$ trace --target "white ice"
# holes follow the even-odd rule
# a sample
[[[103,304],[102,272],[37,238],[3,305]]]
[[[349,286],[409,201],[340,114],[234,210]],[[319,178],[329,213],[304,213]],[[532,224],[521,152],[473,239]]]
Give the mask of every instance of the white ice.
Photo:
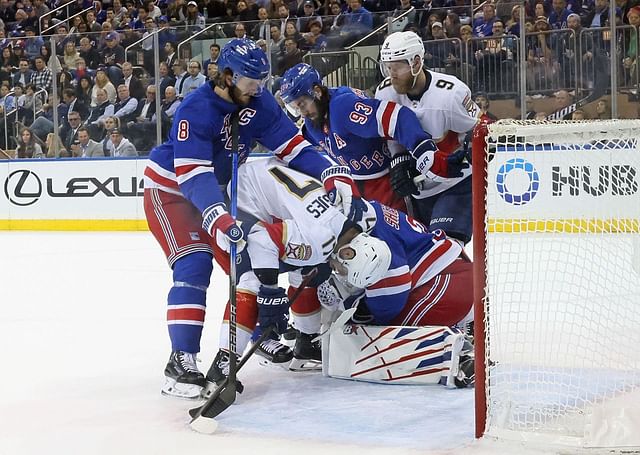
[[[160,396],[163,372],[170,350],[165,320],[166,298],[172,279],[161,250],[149,233],[49,233],[1,232],[0,237],[0,344],[3,354],[0,361],[0,455],[49,454],[239,454],[413,454],[468,453],[473,439],[473,390],[448,390],[440,386],[408,386],[367,384],[322,377],[319,373],[293,373],[261,367],[253,359],[239,375],[246,389],[236,404],[219,416],[219,431],[213,435],[201,435],[188,428],[188,411],[195,403]],[[208,310],[202,342],[200,369],[206,371],[217,349],[218,327],[227,294],[227,278],[216,268],[208,296]],[[493,448],[486,453],[513,453],[513,449],[497,450]]]

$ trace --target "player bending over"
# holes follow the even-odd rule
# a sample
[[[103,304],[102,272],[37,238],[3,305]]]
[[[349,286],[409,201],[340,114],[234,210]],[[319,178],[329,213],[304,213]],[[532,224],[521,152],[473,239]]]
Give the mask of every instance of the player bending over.
[[[228,256],[211,239],[218,233],[223,244],[242,241],[242,231],[227,211],[220,185],[226,185],[231,176],[232,116],[239,118],[239,162],[243,163],[250,151],[251,142],[255,140],[274,152],[280,162],[322,181],[332,201],[357,219],[362,203],[346,166],[336,166],[316,152],[282,111],[271,94],[263,89],[270,71],[266,54],[250,40],[234,39],[225,45],[220,55],[218,77],[187,96],[176,113],[168,141],[152,150],[145,174],[144,208],[150,230],[160,244],[173,271],[173,284],[168,295],[167,320],[172,352],[165,369],[164,394],[188,398],[198,398],[206,380],[196,366],[196,355],[200,350],[200,340],[205,316],[206,294],[212,271],[212,255],[224,269],[228,271]]]
[[[375,97],[380,100],[397,103],[414,111],[420,121],[423,130],[430,134],[437,145],[439,152],[425,152],[408,149],[395,141],[389,141],[388,146],[392,156],[390,176],[393,188],[399,196],[408,197],[412,216],[426,225],[430,230],[441,229],[464,245],[470,240],[472,231],[471,206],[471,169],[465,161],[467,137],[479,121],[481,112],[477,105],[473,102],[469,88],[456,77],[431,71],[424,67],[424,46],[421,38],[415,32],[395,32],[386,37],[382,47],[380,67],[385,79],[377,88]],[[482,122],[473,134],[478,136],[481,143],[486,135],[486,126]]]
[[[239,198],[239,208],[254,214],[263,221],[252,226],[247,239],[247,251],[255,274],[243,274],[238,285],[238,324],[241,330],[237,337],[239,353],[248,343],[257,320],[262,327],[274,325],[281,331],[285,329],[289,308],[284,289],[278,287],[277,282],[281,262],[297,268],[316,265],[333,258],[332,263],[363,306],[367,306],[371,317],[368,322],[383,325],[417,326],[422,325],[450,326],[467,322],[471,318],[472,296],[471,263],[459,258],[463,248],[441,232],[431,233],[421,224],[399,211],[375,202],[370,203],[360,222],[356,225],[328,204],[325,193],[319,182],[268,160],[257,160],[242,167],[240,179],[240,194],[253,194],[249,199]],[[320,303],[315,289],[307,288],[291,308],[296,318],[296,327],[309,339],[321,329]],[[334,300],[355,300],[343,289],[325,289],[334,283],[322,284],[324,294],[331,294]],[[223,328],[221,335],[222,352],[218,355],[223,358],[227,331]],[[220,381],[224,372],[220,367],[210,378]]]

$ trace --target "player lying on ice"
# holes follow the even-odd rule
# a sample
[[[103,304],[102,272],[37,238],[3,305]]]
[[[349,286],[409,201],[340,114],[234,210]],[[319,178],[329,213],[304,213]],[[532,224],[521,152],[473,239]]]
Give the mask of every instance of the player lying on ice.
[[[438,382],[442,376],[456,373],[463,337],[455,335],[449,328],[470,321],[472,302],[471,263],[460,258],[462,247],[441,232],[431,233],[422,225],[403,213],[375,202],[370,202],[360,222],[354,223],[331,205],[321,184],[308,176],[280,165],[274,159],[259,159],[243,165],[239,173],[238,209],[255,215],[260,221],[250,228],[240,268],[237,301],[237,348],[240,354],[249,343],[255,327],[275,326],[279,333],[286,330],[289,308],[286,291],[277,284],[282,265],[299,269],[329,262],[338,274],[319,286],[305,288],[291,308],[299,334],[294,352],[315,352],[314,359],[320,360],[319,346],[311,342],[321,329],[321,296],[324,304],[333,311],[344,301],[368,307],[368,324],[380,326],[439,326],[420,333],[418,342],[396,331],[403,348],[393,351],[412,356],[417,362],[399,364],[398,369],[425,380],[428,370],[437,372],[437,378],[430,376],[431,382]],[[219,383],[223,380],[227,365],[228,332],[225,321],[221,330],[220,351],[207,376],[210,381]],[[287,348],[274,339],[271,343],[272,361],[284,361]],[[293,286],[300,285],[300,270],[290,281]],[[375,374],[360,375],[359,379],[378,380]],[[386,377],[388,371],[376,369]],[[452,353],[456,364],[451,366]]]
[[[241,165],[246,160],[254,139],[274,152],[280,163],[319,179],[330,197],[330,202],[340,205],[344,212],[357,219],[362,203],[347,167],[334,165],[301,136],[297,128],[286,116],[270,93],[263,89],[270,70],[266,54],[250,40],[232,39],[222,49],[218,63],[219,73],[216,79],[202,86],[185,98],[176,113],[168,141],[152,150],[145,173],[144,207],[150,230],[162,248],[173,273],[173,283],[167,299],[167,321],[172,350],[165,372],[164,394],[186,398],[198,398],[206,380],[196,365],[196,355],[200,350],[200,340],[205,317],[206,295],[213,267],[212,256],[224,268],[228,268],[229,259],[211,238],[218,233],[226,243],[242,241],[242,231],[227,211],[223,194],[219,187],[228,183],[231,175],[232,119],[237,117],[239,125],[238,152]]]

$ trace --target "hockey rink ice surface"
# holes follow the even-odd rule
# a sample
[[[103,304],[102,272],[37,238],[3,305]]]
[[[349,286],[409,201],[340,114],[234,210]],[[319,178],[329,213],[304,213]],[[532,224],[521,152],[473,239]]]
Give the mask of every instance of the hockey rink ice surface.
[[[196,403],[162,396],[163,368],[171,351],[165,321],[167,293],[171,284],[171,274],[160,249],[150,233],[2,232],[0,236],[1,303],[0,308],[0,345],[3,349],[0,385],[0,455],[45,454],[85,455],[110,454],[302,454],[401,454],[542,453],[521,447],[487,447],[473,443],[473,390],[448,390],[441,386],[409,386],[368,384],[322,377],[320,373],[295,373],[260,366],[254,358],[238,375],[246,388],[235,404],[218,417],[218,432],[212,435],[197,434],[188,427],[188,410]],[[219,323],[228,291],[227,278],[216,267],[208,295],[208,311],[203,336],[200,369],[206,371],[217,350]]]

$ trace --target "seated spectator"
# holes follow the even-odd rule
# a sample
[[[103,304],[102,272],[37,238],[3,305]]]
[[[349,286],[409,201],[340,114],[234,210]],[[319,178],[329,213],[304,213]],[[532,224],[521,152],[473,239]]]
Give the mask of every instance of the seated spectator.
[[[74,111],[70,111],[67,117],[67,121],[64,125],[60,130],[60,136],[63,145],[67,151],[71,151],[71,146],[77,139],[78,130],[82,125],[82,120],[79,113]]]
[[[47,102],[42,105],[42,111],[41,113],[30,126],[33,133],[41,139],[46,138],[48,134],[53,132],[53,106],[56,101],[52,93],[50,93]],[[68,106],[60,101],[57,108],[58,114],[58,123],[60,127],[65,123],[65,119],[68,111]]]
[[[14,96],[9,94],[10,90],[9,85],[3,84],[0,88],[0,119],[6,118],[6,122],[0,121],[0,138],[5,137],[9,138],[13,136],[13,125],[16,115],[13,111],[16,107],[16,100]],[[7,130],[5,132],[5,122]]]
[[[254,11],[253,9],[249,8],[248,2],[244,0],[239,0],[236,4],[236,11],[237,13],[234,20],[238,22],[248,22],[253,21],[257,19],[257,10]]]
[[[88,117],[86,123],[92,137],[96,140],[101,140],[105,134],[105,128],[109,128],[105,123],[106,119],[111,118],[114,112],[114,105],[108,100],[107,92],[103,89],[98,89],[96,93],[97,105],[91,109]],[[110,126],[114,127],[115,125]]]
[[[586,118],[585,112],[581,109],[577,109],[577,110],[573,112],[571,120],[574,121],[576,121],[585,120]]]
[[[133,157],[138,156],[135,146],[127,139],[123,135],[121,129],[115,128],[109,132],[111,143],[109,151],[111,157]]]
[[[610,105],[608,100],[604,99],[600,99],[596,104],[596,119],[601,120],[606,120],[611,119],[611,110]]]
[[[77,86],[82,78],[88,78],[91,82],[95,76],[95,71],[90,69],[86,67],[86,63],[84,59],[80,57],[76,62],[76,66],[74,70],[71,71],[72,80],[72,84],[74,84]]]
[[[47,152],[46,157],[50,158],[69,157],[70,155],[68,150],[64,146],[60,138],[57,134],[53,133],[49,133],[46,137],[46,146]]]
[[[120,119],[121,128],[126,128],[127,123],[135,120],[136,110],[138,106],[138,100],[130,96],[130,92],[126,85],[122,84],[118,86],[118,99],[114,105],[114,116]]]
[[[65,89],[63,92],[63,101],[67,106],[69,112],[73,111],[78,112],[82,120],[84,120],[88,117],[89,113],[89,106],[83,103],[83,101],[78,98],[74,89]]]
[[[297,41],[291,38],[287,38],[285,41],[285,52],[281,58],[278,65],[278,71],[277,75],[282,75],[290,68],[294,66],[299,63],[302,63],[303,52],[298,49]]]
[[[104,135],[100,143],[103,149],[104,156],[111,156],[110,151],[113,146],[109,132],[115,128],[120,129],[120,122],[118,118],[112,116],[106,118],[104,122],[105,128]]]
[[[552,10],[548,18],[548,22],[552,29],[562,29],[567,27],[567,21],[568,17],[571,13],[566,7],[566,0],[552,0]]]
[[[123,47],[119,43],[118,32],[110,32],[105,38],[106,45],[102,51],[101,58],[101,64],[105,66],[110,80],[120,84],[122,78],[121,66],[125,60],[125,52]]]
[[[290,21],[286,23],[284,38],[285,40],[289,38],[295,40],[296,44],[298,44],[302,42],[302,37],[298,30],[297,30],[295,22],[291,21]]]
[[[432,32],[433,40],[426,43],[424,60],[428,68],[441,72],[446,72],[446,67],[451,66],[454,50],[452,42],[447,40],[444,28],[442,22],[436,22],[432,24]]]
[[[159,65],[159,77],[160,75],[159,83],[160,89],[163,95],[162,98],[164,97],[164,92],[168,86],[175,86],[175,79],[170,73],[169,68],[165,62],[161,62]],[[151,84],[155,84],[154,80]]]
[[[486,93],[480,92],[475,94],[474,99],[475,102],[481,110],[482,114],[488,118],[493,121],[497,121],[498,119],[494,114],[489,111],[490,103],[489,97]]]
[[[344,23],[340,31],[340,34],[345,41],[345,45],[353,43],[371,31],[373,27],[373,17],[372,13],[362,6],[362,0],[349,0],[350,11],[346,15]]]
[[[100,23],[98,22],[95,11],[88,11],[86,14],[86,24],[89,32],[93,33],[97,33],[101,31],[102,31],[102,27]]]
[[[11,46],[7,46],[2,49],[2,52],[0,58],[0,68],[5,72],[11,74],[18,68],[18,61],[13,52]]]
[[[69,71],[76,70],[77,61],[81,58],[79,54],[73,41],[67,41],[65,45],[63,59],[63,68]]]
[[[177,93],[175,87],[170,86],[165,89],[165,98],[162,104],[162,109],[164,113],[170,121],[173,121],[174,116],[177,109],[181,104],[181,100],[177,97]]]
[[[310,26],[312,22],[318,22],[322,31],[322,20],[320,16],[316,13],[315,8],[315,4],[314,0],[304,0],[302,4],[303,6],[303,14],[297,20],[296,26],[297,30],[301,33],[310,33]]]
[[[327,44],[327,39],[325,35],[321,33],[322,29],[321,23],[316,21],[312,21],[309,25],[310,32],[303,34],[303,42],[301,46],[303,50],[307,50],[313,52],[322,52],[326,50]]]
[[[458,14],[454,12],[448,12],[444,20],[445,33],[448,38],[460,38],[460,29],[462,25],[459,18]]]
[[[209,46],[210,52],[210,57],[203,62],[203,72],[207,70],[209,63],[217,63],[219,58],[220,52],[221,49],[219,44],[214,43]]]
[[[184,21],[186,31],[188,34],[192,34],[202,30],[205,27],[206,23],[205,19],[203,15],[199,13],[196,1],[191,0],[187,4],[187,15]]]
[[[285,4],[281,4],[278,8],[278,18],[274,21],[278,25],[280,29],[281,35],[286,36],[286,27],[287,23],[294,19],[295,16],[290,15],[290,10]]]
[[[187,64],[182,60],[178,60],[174,63],[173,70],[173,74],[175,78],[175,86],[179,94],[181,93],[184,83],[189,75],[187,72]]]
[[[631,85],[637,84],[638,78],[638,66],[637,57],[640,50],[640,35],[638,32],[640,25],[640,6],[636,6],[629,9],[627,15],[629,23],[633,28],[630,29],[626,37],[626,52],[623,57],[623,67],[626,71],[627,75],[626,80]]]
[[[271,24],[268,19],[267,9],[263,7],[258,9],[258,18],[259,22],[253,27],[251,31],[251,35],[252,39],[256,41],[260,39],[264,39],[266,40],[269,34]]]
[[[97,100],[96,93],[98,89],[104,89],[110,102],[113,103],[115,102],[117,93],[115,88],[109,79],[106,69],[101,67],[96,71],[95,82],[92,88],[91,97],[91,107],[95,107],[97,104]]]
[[[126,85],[129,90],[130,94],[133,98],[140,99],[144,97],[145,91],[139,78],[133,75],[133,65],[129,62],[125,62],[122,66],[123,80],[123,84]]]
[[[28,83],[30,83],[32,75],[34,72],[30,67],[28,60],[24,58],[19,61],[18,66],[18,70],[13,74],[12,81],[12,85],[22,84],[25,88]]]
[[[182,89],[181,87],[180,97],[183,99],[190,93],[198,88],[205,83],[206,79],[201,72],[201,68],[200,63],[196,60],[191,60],[188,65],[188,74],[185,79],[181,80]]]
[[[209,81],[214,81],[218,73],[218,67],[217,63],[209,63],[207,66],[207,73],[206,80]]]
[[[392,16],[394,19],[404,14],[406,15],[402,18],[396,21],[391,24],[391,32],[408,30],[409,26],[418,27],[418,12],[419,11],[415,10],[410,13],[406,14],[412,7],[411,0],[400,0],[398,7],[393,11]]]
[[[554,94],[556,111],[552,115],[556,114],[556,118],[560,113],[560,119],[565,120],[571,120],[573,112],[570,108],[574,102],[574,95],[566,90],[560,90],[555,93]]]
[[[92,41],[87,37],[82,37],[80,40],[80,47],[79,56],[85,61],[87,68],[94,70],[98,68],[100,64],[101,58],[99,53],[94,46]]]
[[[41,46],[45,44],[41,36],[36,36],[36,32],[33,27],[29,27],[24,31],[26,32],[25,47],[25,55],[28,59],[32,59],[39,55]]]
[[[234,26],[234,32],[235,38],[246,39],[250,38],[249,37],[246,33],[246,29],[244,24],[240,22]]]
[[[332,1],[330,5],[330,11],[333,18],[330,28],[330,31],[334,33],[339,33],[341,29],[344,24],[345,18],[346,16],[342,9],[341,4],[337,1]]]
[[[473,21],[473,37],[482,37],[491,36],[493,32],[493,23],[496,19],[495,12],[495,5],[490,2],[485,2],[482,8],[483,16],[478,18]]]
[[[19,159],[32,158],[44,158],[45,156],[41,147],[36,140],[35,136],[29,128],[23,128],[20,134],[16,151],[15,158]]]
[[[279,27],[276,25],[272,25],[270,30],[271,34],[270,44],[271,50],[271,57],[272,67],[274,67],[284,53],[284,37],[281,36]]]
[[[74,157],[88,158],[101,157],[105,156],[101,144],[91,139],[89,131],[85,126],[78,128],[77,138],[71,146],[71,155]]]

